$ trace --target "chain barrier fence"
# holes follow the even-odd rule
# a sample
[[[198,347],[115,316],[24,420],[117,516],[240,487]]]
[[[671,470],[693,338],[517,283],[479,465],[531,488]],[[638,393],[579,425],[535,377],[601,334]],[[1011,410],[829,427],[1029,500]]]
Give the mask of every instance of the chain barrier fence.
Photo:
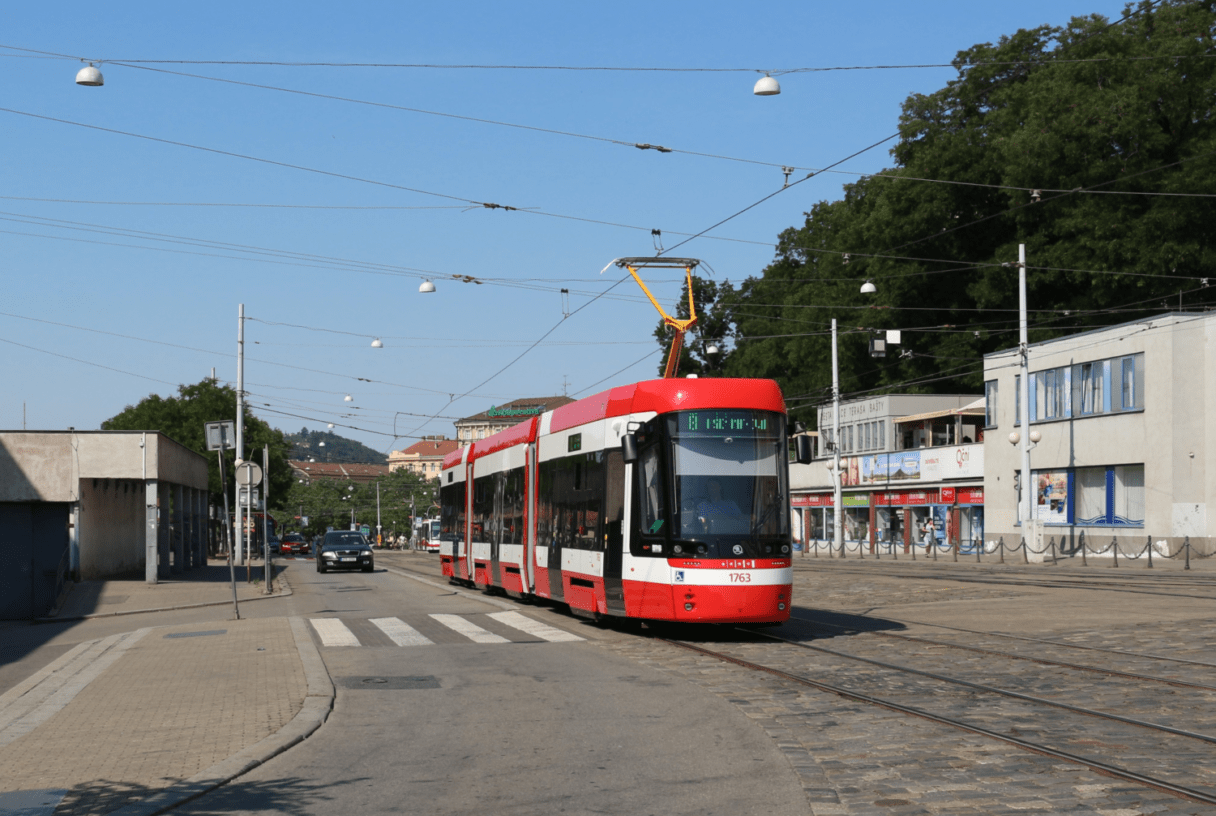
[[[931,544],[913,543],[906,547],[888,542],[871,543],[867,541],[844,542],[839,548],[829,541],[816,539],[800,544],[800,556],[805,557],[811,550],[814,557],[849,558],[851,553],[858,559],[918,560],[918,550],[920,560],[939,561],[939,555],[953,562],[974,557],[975,563],[1006,563],[1008,553],[1017,564],[1016,556],[1021,553],[1021,564],[1036,563],[1050,564],[1073,563],[1079,557],[1081,566],[1089,566],[1088,556],[1111,557],[1110,567],[1118,568],[1121,557],[1130,562],[1145,561],[1145,568],[1154,568],[1154,558],[1182,562],[1184,570],[1191,570],[1191,562],[1213,558],[1216,552],[1206,552],[1192,546],[1189,536],[1185,536],[1181,545],[1172,548],[1167,540],[1154,541],[1152,536],[1147,536],[1144,545],[1138,548],[1114,537],[1104,547],[1089,543],[1083,530],[1072,544],[1063,536],[1051,537],[1042,549],[1035,549],[1022,537],[1016,545],[1007,544],[1003,536],[993,543],[935,541]]]

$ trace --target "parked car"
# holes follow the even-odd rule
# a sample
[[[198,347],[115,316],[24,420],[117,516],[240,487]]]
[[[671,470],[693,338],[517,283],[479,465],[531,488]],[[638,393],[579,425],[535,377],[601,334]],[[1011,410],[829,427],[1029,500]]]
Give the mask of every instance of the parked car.
[[[285,555],[293,554],[304,555],[309,555],[309,547],[307,542],[301,534],[295,533],[291,533],[284,536],[281,543],[282,553]]]
[[[333,531],[327,532],[316,556],[317,571],[323,573],[330,569],[352,569],[359,568],[366,573],[374,570],[373,551],[369,542],[361,533],[352,531]]]
[[[268,543],[269,552],[273,555],[279,555],[281,552],[281,543],[279,539],[272,534]]]

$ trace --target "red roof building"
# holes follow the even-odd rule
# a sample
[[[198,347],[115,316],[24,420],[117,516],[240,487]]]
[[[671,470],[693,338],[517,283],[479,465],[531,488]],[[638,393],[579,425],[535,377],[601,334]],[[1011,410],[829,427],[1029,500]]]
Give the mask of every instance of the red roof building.
[[[288,460],[296,478],[301,479],[308,483],[315,479],[327,479],[337,481],[348,481],[366,483],[385,477],[390,471],[390,465],[325,463],[295,460]]]
[[[441,436],[437,437],[428,437],[403,450],[390,452],[388,469],[395,471],[403,468],[429,479],[435,479],[439,477],[443,459],[449,453],[460,448],[460,442]]]

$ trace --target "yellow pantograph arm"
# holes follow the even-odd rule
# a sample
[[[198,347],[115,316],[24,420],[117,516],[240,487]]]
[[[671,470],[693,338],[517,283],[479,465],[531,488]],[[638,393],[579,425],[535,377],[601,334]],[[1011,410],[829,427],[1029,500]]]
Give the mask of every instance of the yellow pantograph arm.
[[[686,275],[689,297],[689,305],[690,317],[686,320],[682,320],[671,317],[656,300],[646,285],[638,275],[635,266],[626,267],[663,319],[665,324],[674,328],[679,332],[683,332],[696,323],[697,319],[693,297],[693,289],[691,279],[691,267],[686,267]]]

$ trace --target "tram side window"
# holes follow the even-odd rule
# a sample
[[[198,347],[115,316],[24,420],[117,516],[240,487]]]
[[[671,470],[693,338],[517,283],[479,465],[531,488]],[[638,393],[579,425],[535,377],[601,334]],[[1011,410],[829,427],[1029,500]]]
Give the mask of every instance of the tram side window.
[[[474,480],[473,485],[472,527],[471,542],[489,542],[494,523],[495,496],[497,479],[495,475],[481,477]]]
[[[442,540],[459,540],[463,538],[465,523],[465,483],[461,482],[447,485],[441,488],[441,534]]]
[[[602,549],[603,535],[604,473],[604,451],[582,453],[540,463],[540,493],[538,497],[538,535],[541,543],[579,549]]]
[[[524,474],[522,466],[502,475],[504,482],[502,504],[502,533],[501,544],[519,544],[523,542],[524,506]]]
[[[641,453],[638,465],[639,469],[639,512],[640,530],[643,535],[662,535],[666,517],[660,451],[659,445],[655,444]]]

